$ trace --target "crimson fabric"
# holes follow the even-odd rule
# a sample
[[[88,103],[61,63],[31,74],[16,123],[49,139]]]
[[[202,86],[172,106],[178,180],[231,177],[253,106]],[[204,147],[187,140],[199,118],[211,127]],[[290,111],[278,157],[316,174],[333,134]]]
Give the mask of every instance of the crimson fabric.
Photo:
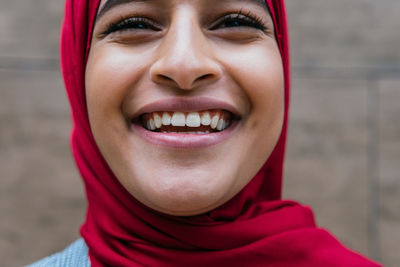
[[[175,217],[162,214],[147,208],[132,197],[117,180],[100,153],[91,132],[87,114],[84,83],[85,67],[90,45],[91,33],[100,0],[67,0],[62,31],[61,52],[62,70],[70,103],[72,108],[73,126],[71,141],[74,157],[85,184],[88,206],[86,221],[81,228],[81,233],[89,248],[89,254],[92,266],[210,266],[298,266],[379,266],[344,247],[326,231],[316,227],[311,210],[294,202],[281,200],[281,189],[283,162],[286,138],[289,97],[289,58],[287,25],[284,0],[268,0],[276,29],[276,34],[284,64],[285,80],[285,117],[283,130],[277,146],[268,160],[251,182],[235,197],[221,207],[204,215],[189,217]]]

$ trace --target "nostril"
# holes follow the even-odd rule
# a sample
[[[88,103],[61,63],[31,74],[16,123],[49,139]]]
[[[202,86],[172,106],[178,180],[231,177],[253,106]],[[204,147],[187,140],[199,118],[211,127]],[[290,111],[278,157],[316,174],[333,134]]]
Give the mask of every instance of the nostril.
[[[168,81],[172,81],[174,80],[166,75],[160,74],[158,76],[161,80]]]
[[[193,80],[191,79],[187,79],[187,76],[176,77],[170,76],[163,74],[158,74],[157,73],[155,82],[156,81],[160,83],[171,83],[171,82],[183,89],[188,89],[192,88],[193,84],[197,82],[201,82],[202,81],[207,80],[215,76],[211,73],[209,73],[199,76]]]
[[[207,74],[203,75],[197,78],[196,81],[199,81],[207,79],[213,76],[212,74]]]

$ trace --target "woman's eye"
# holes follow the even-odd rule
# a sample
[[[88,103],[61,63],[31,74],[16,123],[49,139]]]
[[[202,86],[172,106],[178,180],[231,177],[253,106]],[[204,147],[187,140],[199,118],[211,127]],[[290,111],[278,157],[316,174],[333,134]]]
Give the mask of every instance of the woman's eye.
[[[106,31],[104,33],[105,35],[110,34],[115,32],[119,32],[135,30],[147,30],[160,31],[161,29],[153,22],[150,19],[141,17],[131,17],[133,18],[129,18],[119,21],[120,22],[110,24]]]
[[[249,27],[257,29],[264,31],[267,29],[263,24],[261,20],[261,19],[256,18],[252,18],[248,16],[241,14],[231,14],[224,17],[215,24],[211,29],[211,30],[215,30],[220,28],[224,28],[245,27]]]

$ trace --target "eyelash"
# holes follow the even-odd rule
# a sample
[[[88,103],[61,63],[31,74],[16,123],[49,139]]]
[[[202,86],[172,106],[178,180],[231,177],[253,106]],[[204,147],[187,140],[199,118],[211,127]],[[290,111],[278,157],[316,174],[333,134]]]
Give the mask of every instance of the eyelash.
[[[211,30],[215,30],[223,24],[226,24],[225,28],[238,27],[251,27],[264,31],[268,30],[264,23],[262,19],[255,15],[250,12],[246,13],[246,14],[242,12],[242,10],[241,9],[238,13],[234,14],[228,14],[224,16],[223,17],[215,26],[211,27]],[[228,23],[233,23],[229,27]]]
[[[156,31],[160,31],[160,30],[150,19],[143,17],[132,17],[128,18],[121,18],[119,22],[113,23],[112,23],[108,26],[106,31],[102,34],[106,35],[110,34],[114,32],[123,31],[134,29],[140,29],[138,30],[146,29],[150,29]]]
[[[241,11],[235,14],[228,14],[224,16],[214,25],[209,30],[215,30],[221,27],[222,24],[226,26],[222,28],[246,27],[249,27],[257,29],[265,32],[267,29],[263,20],[250,12],[246,13],[246,14]],[[128,18],[121,18],[118,22],[109,24],[106,31],[102,35],[107,35],[116,32],[121,32],[134,29],[141,30],[148,29],[156,31],[161,31],[160,26],[154,23],[151,19],[144,17],[132,17]]]

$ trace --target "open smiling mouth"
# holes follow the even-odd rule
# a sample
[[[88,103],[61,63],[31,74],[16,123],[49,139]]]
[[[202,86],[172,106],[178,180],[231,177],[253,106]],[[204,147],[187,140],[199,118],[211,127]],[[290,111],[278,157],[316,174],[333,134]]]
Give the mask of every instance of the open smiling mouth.
[[[220,132],[230,127],[234,115],[229,111],[213,109],[214,110],[195,111],[197,112],[162,111],[147,113],[140,116],[141,121],[144,128],[149,131],[156,132],[176,134],[176,133],[191,134],[206,134]]]

